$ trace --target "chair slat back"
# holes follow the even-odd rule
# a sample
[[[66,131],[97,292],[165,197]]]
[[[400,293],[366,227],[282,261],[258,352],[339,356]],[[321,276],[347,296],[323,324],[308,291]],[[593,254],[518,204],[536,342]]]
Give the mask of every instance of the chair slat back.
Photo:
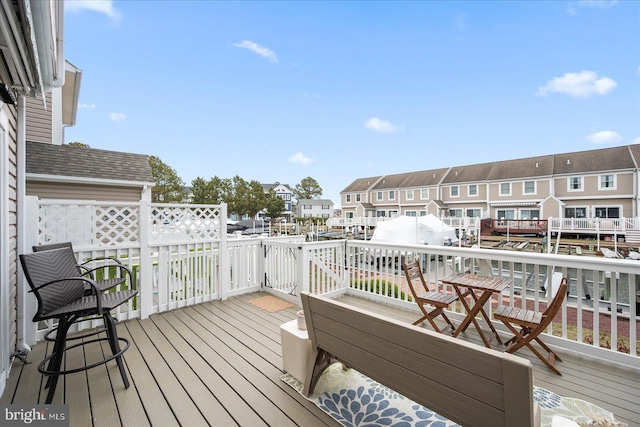
[[[37,321],[47,317],[49,313],[82,297],[84,293],[84,281],[62,281],[37,289],[44,284],[56,280],[71,277],[79,277],[75,258],[70,247],[63,248],[43,251],[20,255],[20,260],[27,280],[38,301],[38,310],[33,320]]]
[[[425,280],[424,279],[420,265],[418,261],[412,261],[414,262],[407,263],[403,265],[403,269],[409,286],[415,298],[419,298],[417,291],[413,286],[417,286],[416,280],[421,284],[422,288],[420,291],[429,292],[430,290]]]
[[[542,315],[543,319],[539,326],[535,329],[540,329],[544,330],[553,320],[561,307],[565,297],[567,293],[567,279],[563,278],[561,283],[552,301]]]
[[[65,248],[69,248],[73,250],[72,243],[70,242],[62,242],[60,243],[55,243],[45,244],[34,246],[32,248],[33,252],[37,252],[55,249]]]

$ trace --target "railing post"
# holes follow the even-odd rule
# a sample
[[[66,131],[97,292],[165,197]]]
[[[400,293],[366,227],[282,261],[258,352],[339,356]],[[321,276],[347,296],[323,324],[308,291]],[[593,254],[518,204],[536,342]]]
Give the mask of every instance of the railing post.
[[[299,258],[298,273],[298,281],[301,285],[301,288],[303,292],[305,291],[310,292],[310,272],[309,267],[310,263],[309,252],[304,243],[300,247],[300,251],[301,253]]]
[[[139,286],[140,310],[140,316],[142,320],[150,317],[153,300],[152,265],[150,244],[149,239],[151,226],[150,219],[150,203],[147,201],[140,201],[139,230],[140,254],[140,275]]]
[[[227,215],[227,204],[223,202],[220,206],[220,246],[219,254],[220,254],[220,300],[226,300],[230,285],[231,276],[230,273],[230,264],[227,237],[227,229],[226,225]],[[264,275],[264,257],[260,257],[261,262],[262,278]]]

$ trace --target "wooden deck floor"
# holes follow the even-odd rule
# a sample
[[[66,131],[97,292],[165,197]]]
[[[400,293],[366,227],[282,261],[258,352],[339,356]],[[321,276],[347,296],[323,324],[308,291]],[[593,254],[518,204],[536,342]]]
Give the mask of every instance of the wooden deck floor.
[[[82,373],[69,375],[59,383],[54,402],[69,404],[71,426],[141,426],[145,425],[162,426],[182,425],[189,426],[339,426],[336,422],[280,380],[282,374],[279,325],[295,318],[296,307],[269,314],[247,302],[263,294],[249,294],[229,299],[154,315],[145,320],[131,320],[118,325],[119,334],[130,339],[132,345],[124,355],[132,387],[125,390],[114,362]],[[621,420],[632,426],[640,426],[640,372],[587,360],[570,354],[561,354],[564,360],[559,366],[564,375],[559,377],[551,373],[532,355],[525,351],[520,355],[530,357],[534,365],[535,384],[561,394],[588,400],[613,412]],[[31,364],[15,363],[0,403],[30,404],[43,403],[42,378],[36,366],[46,353],[46,344],[38,343],[28,357]],[[416,314],[347,295],[341,301],[403,320],[415,320]],[[85,347],[91,351],[71,351],[66,362],[75,364],[83,358],[92,361],[108,350],[94,345]],[[479,338],[470,332],[466,339],[479,342]]]

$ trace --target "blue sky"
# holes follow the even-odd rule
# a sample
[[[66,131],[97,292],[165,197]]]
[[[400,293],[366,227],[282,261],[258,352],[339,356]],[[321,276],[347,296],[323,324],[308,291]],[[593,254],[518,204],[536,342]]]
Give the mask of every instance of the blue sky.
[[[247,180],[294,185],[307,176],[317,179],[326,197],[340,205],[339,192],[357,178],[640,143],[640,2],[636,1],[297,1],[181,1],[67,1],[65,17],[65,57],[83,71],[77,125],[66,129],[65,142],[80,141],[96,148],[155,155],[175,169],[188,186],[197,176],[230,178],[237,175]]]

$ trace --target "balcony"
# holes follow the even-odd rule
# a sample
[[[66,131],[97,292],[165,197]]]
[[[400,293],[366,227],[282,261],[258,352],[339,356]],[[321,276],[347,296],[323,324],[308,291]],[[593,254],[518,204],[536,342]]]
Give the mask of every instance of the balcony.
[[[263,290],[299,306],[298,294],[305,289],[408,322],[420,316],[410,300],[399,264],[410,259],[419,259],[432,286],[442,286],[438,279],[455,271],[469,271],[512,278],[514,285],[498,297],[503,304],[525,304],[538,310],[550,300],[553,273],[569,278],[570,290],[560,315],[544,338],[565,360],[558,365],[563,377],[552,374],[528,350],[517,353],[533,362],[535,384],[564,396],[585,399],[614,413],[618,419],[632,426],[640,425],[640,381],[639,339],[637,296],[640,291],[639,263],[625,260],[417,245],[403,246],[344,240],[307,243],[299,237],[232,240],[219,231],[225,229],[226,206],[116,204],[81,202],[66,203],[30,200],[34,222],[30,244],[72,240],[79,259],[100,256],[116,256],[134,271],[134,282],[127,285],[140,290],[138,297],[118,312],[120,334],[132,339],[132,346],[124,356],[133,386],[126,390],[110,364],[104,367],[68,376],[57,391],[56,401],[68,403],[73,425],[106,424],[137,424],[250,425],[337,425],[333,420],[282,382],[279,325],[295,318],[296,307],[271,314],[246,303]],[[41,380],[35,363],[23,366],[15,362],[1,403],[42,403]],[[29,325],[27,335],[39,340],[51,325]],[[33,363],[41,360],[47,349],[40,341],[28,357]],[[449,317],[456,322],[463,318],[462,307],[453,305]],[[479,343],[479,337],[469,330],[462,338]],[[90,321],[78,328],[96,327]],[[507,331],[496,323],[499,332]]]

